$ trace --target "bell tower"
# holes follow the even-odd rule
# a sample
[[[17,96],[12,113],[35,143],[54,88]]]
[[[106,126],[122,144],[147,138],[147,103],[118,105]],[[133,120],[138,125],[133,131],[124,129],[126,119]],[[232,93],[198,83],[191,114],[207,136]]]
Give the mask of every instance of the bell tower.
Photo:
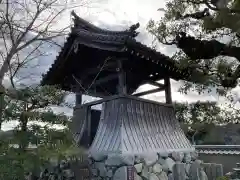
[[[177,63],[168,57],[136,41],[138,24],[132,26],[128,29],[124,31],[111,31],[100,28],[82,19],[73,12],[74,22],[75,24],[62,50],[54,63],[43,79],[42,84],[59,84],[63,90],[71,91],[76,93],[76,105],[74,109],[72,133],[75,141],[79,146],[83,146],[88,149],[89,156],[92,160],[92,167],[100,169],[97,176],[105,177],[108,169],[114,169],[113,173],[109,176],[114,176],[118,173],[124,172],[130,176],[133,172],[128,169],[143,161],[150,166],[152,166],[161,160],[176,163],[173,161],[182,161],[184,156],[186,161],[191,161],[190,153],[194,153],[194,148],[185,136],[175,116],[172,104],[170,79],[181,80],[179,79],[187,80],[190,76],[188,70],[180,68]],[[166,103],[161,103],[144,99],[140,96],[163,91],[165,91]],[[138,93],[134,93],[138,87],[147,83],[156,86],[156,89]],[[85,94],[102,98],[99,100],[82,104],[82,95]],[[102,110],[93,109],[92,107],[102,103]],[[118,170],[123,164],[125,168]],[[164,80],[163,84],[159,83],[160,80]],[[99,162],[104,163],[99,167]]]

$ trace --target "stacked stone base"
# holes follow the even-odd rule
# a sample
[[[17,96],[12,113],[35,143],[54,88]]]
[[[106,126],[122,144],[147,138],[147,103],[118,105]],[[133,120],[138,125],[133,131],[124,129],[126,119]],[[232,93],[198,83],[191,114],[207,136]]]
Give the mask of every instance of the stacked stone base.
[[[159,180],[174,180],[197,179],[206,179],[206,175],[201,166],[201,161],[197,159],[197,153],[178,153],[174,152],[169,154],[165,153],[155,153],[139,155],[123,155],[119,154],[103,155],[91,155],[90,160],[91,176],[92,180],[98,180],[102,179],[111,180]]]

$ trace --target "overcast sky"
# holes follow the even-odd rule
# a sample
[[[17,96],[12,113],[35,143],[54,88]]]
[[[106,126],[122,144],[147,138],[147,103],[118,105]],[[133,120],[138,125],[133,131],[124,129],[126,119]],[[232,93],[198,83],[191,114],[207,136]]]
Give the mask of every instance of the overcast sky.
[[[157,20],[161,18],[162,13],[156,10],[159,8],[163,8],[165,4],[163,0],[120,0],[91,0],[89,7],[81,7],[74,9],[77,14],[83,18],[98,26],[109,29],[114,30],[123,30],[134,24],[138,22],[140,23],[140,33],[137,39],[141,42],[151,47],[153,39],[151,35],[147,33],[146,28],[147,22],[151,19]],[[38,82],[41,78],[41,74],[47,71],[53,62],[60,49],[58,48],[53,48],[47,45],[44,48],[51,54],[47,57],[43,57],[39,59],[32,63],[30,68],[25,69],[21,72],[25,77],[30,73],[34,72],[35,75],[34,80],[27,81],[27,83],[33,83],[33,81]],[[181,94],[178,92],[178,88],[181,86],[181,82],[172,81],[172,97],[174,101],[185,102],[192,102],[200,100],[203,101],[209,100],[210,101],[218,101],[221,103],[225,103],[224,98],[218,97],[215,93],[209,94],[199,95],[195,92],[192,92],[187,95]],[[173,47],[166,47],[158,44],[157,49],[167,55],[173,54],[176,49]],[[64,14],[61,18],[61,21],[55,26],[64,26],[69,23],[71,19],[69,11]],[[163,93],[157,93],[152,95],[148,95],[147,98],[162,101],[165,99]],[[4,125],[4,129],[8,129],[12,127],[12,124],[9,123]],[[74,97],[72,96],[67,99],[71,102],[74,102]],[[69,114],[73,112],[69,109],[65,109],[63,110]],[[150,86],[144,86],[139,89],[144,90]],[[88,101],[92,99],[88,97],[83,100]],[[233,91],[237,92],[238,88]]]

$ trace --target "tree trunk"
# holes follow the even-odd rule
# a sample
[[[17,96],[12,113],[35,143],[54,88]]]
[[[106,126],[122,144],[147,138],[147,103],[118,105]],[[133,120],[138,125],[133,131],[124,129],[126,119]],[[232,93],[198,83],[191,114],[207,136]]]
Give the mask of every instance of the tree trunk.
[[[3,112],[5,107],[4,104],[4,95],[5,97],[4,93],[5,91],[3,86],[1,86],[0,89],[0,129],[1,131],[3,120],[4,122],[3,116]]]
[[[28,128],[27,130],[28,119],[25,114],[27,107],[27,103],[25,103],[24,108],[25,111],[23,112],[22,113],[19,120],[20,120],[20,129],[21,127],[20,131],[21,139],[20,137],[19,147],[21,151],[25,151],[28,145],[28,137],[27,132]]]
[[[5,89],[3,85],[3,80],[6,73],[8,72],[10,60],[12,59],[14,50],[13,47],[10,52],[7,56],[3,63],[2,67],[0,69],[0,129],[1,131],[3,120],[4,122],[3,115],[4,107],[4,103]]]
[[[14,53],[14,48],[11,48],[11,51],[8,53],[6,58],[3,63],[1,68],[0,69],[0,85],[3,86],[3,80],[5,75],[8,71],[9,70],[9,66],[10,62],[13,57]]]
[[[23,120],[19,120],[22,121],[21,124],[21,131],[20,129],[21,138],[19,144],[19,148],[23,151],[25,151],[28,145],[27,132],[27,121],[22,119]]]

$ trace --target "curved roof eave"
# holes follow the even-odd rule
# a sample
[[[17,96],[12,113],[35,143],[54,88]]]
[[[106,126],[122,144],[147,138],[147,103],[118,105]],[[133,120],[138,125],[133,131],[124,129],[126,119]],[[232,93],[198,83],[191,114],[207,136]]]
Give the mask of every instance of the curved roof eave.
[[[51,84],[50,81],[51,77],[54,73],[60,66],[64,66],[64,64],[67,59],[70,52],[74,47],[76,45],[80,44],[88,46],[94,48],[98,48],[104,50],[110,51],[123,52],[130,51],[130,53],[134,53],[142,58],[146,58],[146,59],[158,64],[164,68],[170,69],[177,73],[179,78],[173,78],[176,80],[182,79],[185,80],[189,79],[190,73],[188,69],[180,69],[177,62],[173,60],[169,57],[141,43],[136,41],[135,37],[138,33],[135,30],[140,26],[138,24],[131,26],[128,30],[122,31],[111,31],[102,29],[90,23],[76,15],[73,11],[72,14],[74,17],[74,23],[75,21],[74,27],[72,27],[68,37],[62,49],[54,62],[48,71],[43,77],[41,83],[42,85],[47,84]]]

